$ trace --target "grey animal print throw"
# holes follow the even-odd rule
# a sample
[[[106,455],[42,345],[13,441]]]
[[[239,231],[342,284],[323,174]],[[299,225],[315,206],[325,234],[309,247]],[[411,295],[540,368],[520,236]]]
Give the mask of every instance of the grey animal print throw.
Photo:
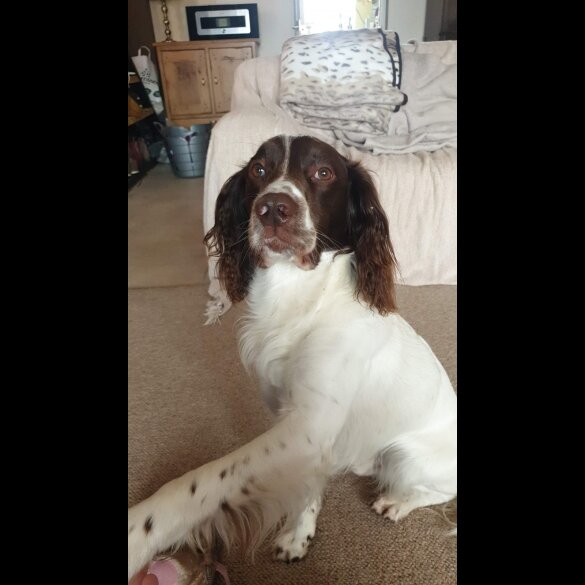
[[[284,42],[281,57],[280,106],[306,126],[336,131],[337,135],[350,132],[366,135],[388,135],[390,118],[406,101],[406,96],[400,89],[401,70],[402,66],[398,33],[376,29],[358,29],[349,31],[330,32],[294,37]]]

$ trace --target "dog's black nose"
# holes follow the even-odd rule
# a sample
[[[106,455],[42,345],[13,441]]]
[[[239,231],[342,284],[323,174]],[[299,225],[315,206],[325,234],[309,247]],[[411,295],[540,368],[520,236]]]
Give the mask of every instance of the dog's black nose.
[[[256,200],[254,206],[254,210],[262,225],[267,226],[275,226],[285,223],[295,216],[298,212],[298,204],[288,194],[282,193],[266,193]]]

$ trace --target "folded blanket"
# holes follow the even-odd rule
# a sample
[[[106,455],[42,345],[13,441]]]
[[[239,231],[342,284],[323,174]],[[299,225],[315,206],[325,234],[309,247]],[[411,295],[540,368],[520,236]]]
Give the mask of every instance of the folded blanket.
[[[308,126],[330,130],[376,136],[388,134],[391,116],[406,100],[406,95],[400,90],[401,70],[401,57],[398,35],[394,32],[385,32],[379,29],[359,29],[350,31],[331,32],[293,37],[284,43],[281,56],[280,105],[296,119]]]
[[[444,41],[436,44],[443,46],[442,54],[426,52],[429,43],[410,43],[402,46],[403,84],[402,88],[409,97],[409,103],[392,116],[387,135],[370,136],[362,133],[342,132],[334,131],[335,137],[346,145],[355,147],[360,150],[377,154],[418,152],[422,150],[431,151],[448,146],[457,147],[457,41]]]

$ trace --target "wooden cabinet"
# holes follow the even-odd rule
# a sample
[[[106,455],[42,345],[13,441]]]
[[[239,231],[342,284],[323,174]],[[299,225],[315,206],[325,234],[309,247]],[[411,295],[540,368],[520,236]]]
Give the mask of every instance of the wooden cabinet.
[[[257,42],[253,40],[233,41],[213,41],[163,42],[154,44],[157,51],[160,74],[167,118],[173,124],[187,126],[217,121],[224,114],[229,111],[235,69],[242,61],[255,57]]]

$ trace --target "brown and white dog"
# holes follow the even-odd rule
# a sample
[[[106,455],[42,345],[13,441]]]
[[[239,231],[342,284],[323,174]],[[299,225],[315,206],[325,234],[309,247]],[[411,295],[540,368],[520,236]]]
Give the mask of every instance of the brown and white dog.
[[[154,495],[128,510],[128,574],[129,578],[159,552],[187,541],[208,543],[214,534],[229,542],[237,532],[256,542],[275,526],[281,528],[274,545],[276,558],[295,561],[306,554],[321,505],[321,495],[328,476],[345,471],[376,477],[381,493],[373,509],[396,521],[417,507],[447,502],[456,496],[457,472],[456,435],[456,397],[446,373],[426,342],[395,312],[394,283],[395,261],[386,218],[368,171],[315,138],[278,136],[263,143],[249,163],[226,182],[217,200],[215,224],[204,240],[218,259],[219,278],[232,301],[248,300],[249,310],[240,335],[240,355],[246,368],[258,376],[261,394],[278,418],[270,430],[232,453],[192,471],[160,488]]]

